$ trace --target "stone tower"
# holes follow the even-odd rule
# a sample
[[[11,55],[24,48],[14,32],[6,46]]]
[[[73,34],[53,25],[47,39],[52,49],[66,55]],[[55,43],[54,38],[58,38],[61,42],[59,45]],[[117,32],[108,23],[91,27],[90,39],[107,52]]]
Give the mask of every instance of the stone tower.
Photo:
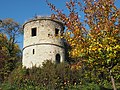
[[[35,17],[37,18],[28,21],[23,25],[24,31],[24,43],[22,64],[27,68],[32,68],[30,67],[34,66],[38,67],[42,65],[42,62],[44,62],[44,60],[52,60],[52,62],[59,63],[63,61],[64,61],[65,57],[65,52],[64,43],[62,39],[59,37],[63,34],[64,28],[64,27],[63,23],[57,20],[54,20],[49,17]]]

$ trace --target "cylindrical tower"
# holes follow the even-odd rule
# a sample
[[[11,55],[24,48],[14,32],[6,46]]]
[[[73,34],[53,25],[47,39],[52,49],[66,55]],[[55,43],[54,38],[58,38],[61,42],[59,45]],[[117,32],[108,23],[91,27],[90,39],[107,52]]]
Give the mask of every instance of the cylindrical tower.
[[[60,63],[60,62],[64,61],[65,57],[65,52],[64,43],[62,39],[59,37],[63,34],[64,28],[64,27],[63,23],[57,20],[54,20],[49,17],[38,17],[36,18],[28,21],[23,25],[24,31],[24,40],[23,57],[22,62],[23,66],[25,66],[27,68],[32,68],[30,67],[34,66],[38,67],[42,65],[42,61],[43,62],[46,60],[52,60],[52,62]]]

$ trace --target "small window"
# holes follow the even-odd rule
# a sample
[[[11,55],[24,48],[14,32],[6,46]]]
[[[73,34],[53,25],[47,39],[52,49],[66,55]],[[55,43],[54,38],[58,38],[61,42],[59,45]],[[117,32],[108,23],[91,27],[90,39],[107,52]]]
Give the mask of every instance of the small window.
[[[60,54],[56,54],[56,64],[59,64],[60,62]]]
[[[35,49],[33,49],[33,54],[35,54]]]
[[[59,29],[56,28],[55,31],[55,36],[58,36],[59,32]]]
[[[32,28],[31,30],[31,34],[32,36],[36,36],[36,30],[37,32],[36,28]]]

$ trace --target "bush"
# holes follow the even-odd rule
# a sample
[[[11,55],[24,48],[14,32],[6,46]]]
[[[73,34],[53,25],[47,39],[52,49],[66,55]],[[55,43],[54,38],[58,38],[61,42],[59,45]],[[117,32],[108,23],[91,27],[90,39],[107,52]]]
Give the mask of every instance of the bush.
[[[14,70],[11,74],[8,79],[8,81],[4,82],[1,87],[2,87],[3,90],[57,90],[55,89],[62,90],[95,90],[102,90],[104,87],[107,88],[111,87],[112,86],[106,87],[106,85],[112,85],[107,82],[103,84],[105,85],[101,85],[94,81],[96,79],[90,79],[90,77],[89,76],[85,77],[85,75],[88,75],[81,69],[71,69],[70,65],[66,63],[55,64],[50,61],[45,61],[47,62],[44,62],[42,67],[34,67],[31,69],[22,68],[22,66],[20,66]],[[101,88],[102,86],[102,89]]]

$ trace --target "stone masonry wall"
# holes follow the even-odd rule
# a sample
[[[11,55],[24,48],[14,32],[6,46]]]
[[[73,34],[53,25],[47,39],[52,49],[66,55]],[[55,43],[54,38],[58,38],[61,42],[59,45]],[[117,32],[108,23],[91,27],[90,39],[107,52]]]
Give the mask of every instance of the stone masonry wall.
[[[33,66],[37,66],[37,67],[43,64],[41,63],[45,61],[43,60],[52,60],[54,63],[56,60],[56,55],[59,54],[60,56],[60,62],[64,61],[65,57],[64,59],[65,55],[64,44],[60,37],[59,37],[63,31],[63,24],[61,22],[54,20],[49,19],[51,18],[39,18],[41,19],[37,19],[29,21],[24,24],[24,40],[23,57],[23,61],[22,59],[23,66],[28,67],[26,68],[31,68]],[[32,32],[32,28],[36,28],[36,36],[32,36],[31,34]],[[56,37],[55,30],[56,29],[60,30],[59,31],[58,35]]]

